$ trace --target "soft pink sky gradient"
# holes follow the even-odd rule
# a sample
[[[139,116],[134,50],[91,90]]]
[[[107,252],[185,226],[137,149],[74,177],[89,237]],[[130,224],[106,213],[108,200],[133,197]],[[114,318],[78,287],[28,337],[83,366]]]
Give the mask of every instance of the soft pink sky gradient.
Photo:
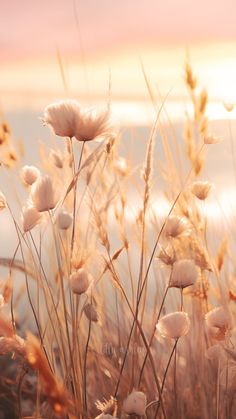
[[[122,47],[127,44],[131,45],[156,43],[161,42],[188,44],[198,41],[236,40],[236,0],[230,0],[118,0],[6,0],[0,0],[1,17],[0,22],[0,47],[1,59],[21,59],[33,57],[44,57],[54,54],[57,46],[63,53],[81,54],[81,49],[75,14],[76,7],[78,17],[83,48],[86,54]]]
[[[125,118],[140,120],[145,113],[143,103],[150,103],[140,64],[140,57],[145,65],[150,82],[155,90],[159,89],[163,97],[169,92],[168,102],[177,101],[171,113],[175,116],[183,97],[183,67],[186,56],[186,48],[190,50],[191,61],[202,86],[207,88],[211,99],[219,101],[236,101],[236,0],[70,0],[0,0],[0,109],[22,109],[43,108],[48,102],[67,97],[75,97],[90,104],[107,99],[109,79],[110,73],[112,83],[111,96],[119,114],[123,112]],[[58,59],[56,53],[59,49],[67,84],[67,90],[63,83]],[[132,106],[124,108],[124,101],[132,102]],[[214,108],[214,115],[220,115]]]

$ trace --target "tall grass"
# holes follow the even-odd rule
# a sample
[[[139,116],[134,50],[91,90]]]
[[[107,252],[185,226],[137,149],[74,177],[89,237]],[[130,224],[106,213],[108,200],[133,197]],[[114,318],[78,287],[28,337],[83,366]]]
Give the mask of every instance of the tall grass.
[[[217,243],[218,253],[212,245],[212,231],[208,231],[206,202],[211,191],[211,183],[203,182],[202,175],[208,150],[216,147],[217,138],[210,133],[206,113],[208,98],[206,90],[201,90],[188,62],[185,68],[185,81],[192,105],[193,115],[187,115],[183,133],[185,151],[173,133],[169,136],[159,116],[165,111],[165,99],[159,107],[143,67],[144,75],[151,100],[156,110],[156,118],[146,141],[146,155],[138,168],[127,156],[119,156],[123,138],[110,126],[108,109],[100,113],[83,113],[75,102],[60,104],[59,117],[49,112],[44,114],[45,121],[59,135],[65,127],[64,140],[58,139],[58,148],[49,150],[44,148],[41,153],[40,171],[32,167],[21,169],[20,157],[12,148],[10,129],[4,121],[1,127],[0,139],[2,171],[14,170],[26,189],[28,200],[17,209],[6,193],[0,196],[0,210],[9,211],[16,231],[17,244],[13,257],[0,259],[0,263],[8,274],[7,280],[1,281],[0,352],[9,367],[1,380],[2,410],[8,411],[9,417],[56,418],[134,417],[153,418],[233,418],[236,414],[234,395],[236,387],[235,316],[235,295],[230,275],[234,267],[234,259],[225,240]],[[156,200],[159,178],[164,186],[162,193],[168,206],[165,217],[157,208],[162,205],[163,199]],[[161,139],[166,161],[156,161],[155,154],[157,133],[161,133]],[[72,113],[77,111],[82,122],[77,126]],[[8,409],[6,401],[12,399],[13,413]],[[22,306],[25,316],[25,322],[22,316]]]

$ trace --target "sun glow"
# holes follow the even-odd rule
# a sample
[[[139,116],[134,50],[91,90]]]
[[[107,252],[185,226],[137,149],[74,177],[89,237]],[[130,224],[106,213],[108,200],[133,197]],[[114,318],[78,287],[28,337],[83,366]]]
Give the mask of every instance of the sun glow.
[[[77,57],[73,56],[62,58],[64,77],[67,85],[63,84],[62,76],[56,56],[42,60],[32,60],[16,62],[6,62],[1,66],[0,75],[1,103],[5,110],[22,108],[27,109],[38,109],[44,106],[50,101],[66,97],[75,97],[82,101],[92,104],[106,101],[108,97],[109,82],[111,87],[110,94],[114,114],[121,123],[130,123],[140,125],[152,122],[155,117],[155,112],[149,96],[142,69],[141,62],[144,68],[158,108],[167,94],[165,107],[169,115],[174,121],[183,119],[185,111],[188,106],[188,92],[184,89],[183,76],[183,68],[186,57],[186,51],[184,47],[163,45],[156,46],[121,49],[107,54],[86,57],[83,62]],[[201,86],[206,87],[209,95],[209,104],[207,110],[207,114],[210,119],[218,119],[235,118],[234,113],[227,113],[222,102],[236,102],[236,59],[232,57],[235,47],[234,43],[211,44],[198,44],[192,46],[190,50],[193,67],[201,82]]]

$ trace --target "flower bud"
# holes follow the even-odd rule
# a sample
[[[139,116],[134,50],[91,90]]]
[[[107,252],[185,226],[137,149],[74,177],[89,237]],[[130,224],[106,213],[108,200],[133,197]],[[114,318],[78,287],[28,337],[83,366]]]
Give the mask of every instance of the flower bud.
[[[147,398],[145,394],[143,392],[139,391],[133,391],[132,393],[128,395],[128,397],[124,400],[123,405],[123,410],[126,414],[133,415],[143,416],[145,413],[147,402]]]
[[[70,287],[73,293],[80,295],[86,292],[89,286],[90,282],[89,276],[87,272],[84,268],[82,268],[71,274],[69,279]]]
[[[195,264],[192,260],[188,259],[183,259],[175,262],[174,261],[172,272],[171,274],[170,287],[183,288],[193,285],[196,281],[198,277],[198,270]]]

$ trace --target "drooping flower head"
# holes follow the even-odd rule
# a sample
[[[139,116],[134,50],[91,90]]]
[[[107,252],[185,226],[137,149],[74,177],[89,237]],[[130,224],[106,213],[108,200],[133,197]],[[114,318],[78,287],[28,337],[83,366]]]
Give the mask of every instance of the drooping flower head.
[[[173,238],[181,236],[184,234],[188,234],[186,233],[189,232],[189,225],[186,219],[182,217],[183,218],[176,216],[169,216],[166,222],[166,224],[164,228],[163,233],[166,238],[172,237]]]
[[[23,207],[22,210],[22,223],[24,232],[27,232],[34,228],[40,221],[41,217],[41,214],[37,211],[35,207],[31,206],[27,206],[29,207]]]
[[[77,121],[76,131],[75,138],[79,141],[90,141],[99,138],[103,138],[107,136],[111,129],[110,125],[108,109],[97,109],[94,108],[90,109],[86,109],[80,112],[80,117]]]
[[[185,312],[173,312],[162,317],[157,324],[156,328],[163,337],[177,339],[187,334],[190,328],[190,320],[188,314]]]
[[[53,209],[55,206],[57,201],[56,199],[56,195],[54,187],[52,181],[51,177],[47,175],[43,176],[40,176],[37,180],[33,185],[31,191],[31,198],[33,205],[39,213],[40,212],[47,211]]]
[[[74,137],[79,141],[90,141],[100,137],[104,138],[111,130],[109,116],[109,112],[107,108],[103,109],[99,109],[91,108],[92,109],[83,108],[77,100],[65,100],[64,101],[60,101],[47,106],[44,111],[44,116],[43,118],[44,122],[50,126],[56,135],[64,137]]]
[[[59,136],[65,137],[69,137],[71,138],[75,136],[77,131],[77,124],[80,119],[81,109],[79,102],[75,100],[63,100],[49,105],[45,108],[44,112],[43,121],[50,126],[55,134]]]
[[[189,259],[184,259],[174,262],[172,272],[171,274],[170,287],[183,288],[193,285],[196,281],[198,277],[198,270],[193,260]]]
[[[201,200],[205,200],[208,196],[212,187],[212,184],[206,181],[197,181],[195,182],[194,182],[191,188],[192,193],[199,199]]]
[[[208,332],[211,337],[218,340],[224,340],[226,332],[231,326],[231,322],[229,313],[227,312],[225,308],[221,306],[222,307],[217,307],[209,311],[205,316],[205,320]]]

